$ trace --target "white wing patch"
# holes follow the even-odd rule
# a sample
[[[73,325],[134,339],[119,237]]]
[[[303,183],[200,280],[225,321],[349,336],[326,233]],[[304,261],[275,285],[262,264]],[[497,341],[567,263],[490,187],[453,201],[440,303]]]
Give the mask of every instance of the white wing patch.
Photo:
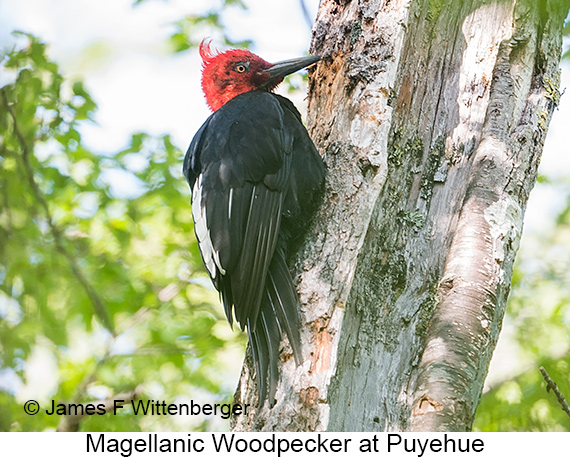
[[[206,209],[203,204],[202,187],[202,175],[200,174],[194,185],[192,193],[192,213],[194,221],[195,231],[201,253],[206,267],[212,278],[216,278],[217,270],[223,275],[227,274],[225,270],[221,265],[219,258],[219,252],[214,249],[210,235],[210,231],[207,224]]]
[[[230,188],[229,198],[228,209],[228,220],[231,227],[231,217],[232,211],[233,197],[233,193],[234,189],[232,188]]]

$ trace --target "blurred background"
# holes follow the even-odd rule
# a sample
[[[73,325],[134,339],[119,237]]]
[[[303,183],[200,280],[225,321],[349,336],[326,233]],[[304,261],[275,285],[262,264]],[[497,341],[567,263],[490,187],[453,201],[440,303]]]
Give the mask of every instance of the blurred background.
[[[193,236],[189,191],[181,172],[182,157],[192,137],[209,114],[200,89],[200,62],[196,47],[203,37],[212,37],[214,47],[246,46],[270,62],[306,55],[319,0],[191,0],[8,0],[0,3],[0,329],[0,431],[36,431],[57,429],[59,418],[42,414],[30,417],[23,412],[23,402],[34,398],[46,409],[52,402],[85,402],[136,390],[144,398],[173,402],[231,402],[241,367],[247,337],[230,329],[205,271]],[[560,409],[553,395],[546,393],[538,367],[544,366],[566,395],[570,396],[570,159],[566,137],[570,117],[570,101],[563,95],[550,127],[537,183],[529,201],[508,310],[475,422],[476,431],[570,430],[570,420]],[[229,421],[203,416],[135,416],[127,409],[113,422],[93,415],[80,424],[83,431],[227,430]],[[280,88],[303,111],[306,75],[296,74]],[[562,64],[561,93],[570,82],[568,58]]]

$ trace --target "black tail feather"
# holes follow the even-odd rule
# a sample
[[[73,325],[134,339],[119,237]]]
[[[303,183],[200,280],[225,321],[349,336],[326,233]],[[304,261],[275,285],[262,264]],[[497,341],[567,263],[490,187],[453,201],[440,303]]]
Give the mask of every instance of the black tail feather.
[[[299,301],[287,267],[283,250],[278,247],[274,254],[267,277],[264,296],[263,297],[254,331],[249,331],[249,338],[256,370],[259,395],[259,406],[263,405],[269,387],[269,399],[273,405],[279,377],[279,348],[284,330],[287,335],[291,345],[296,363],[300,365],[302,360],[300,332],[299,307]]]
[[[249,340],[252,350],[252,354],[255,366],[259,397],[259,406],[264,404],[267,388],[266,384],[268,361],[269,357],[267,343],[265,339],[265,336],[261,330],[261,326],[258,326],[255,331],[248,331]]]
[[[260,321],[262,331],[266,337],[267,347],[267,352],[269,357],[268,376],[269,398],[271,405],[273,405],[279,377],[278,363],[277,363],[281,338],[281,332],[280,332],[277,320],[272,313],[267,313],[262,310],[261,312]]]
[[[300,326],[299,313],[300,305],[297,293],[293,285],[291,277],[284,258],[280,255],[276,255],[274,259],[268,275],[267,288],[270,306],[277,318],[278,323],[282,331],[284,330],[287,335],[293,351],[293,355],[298,366],[302,363],[302,355],[300,333]]]

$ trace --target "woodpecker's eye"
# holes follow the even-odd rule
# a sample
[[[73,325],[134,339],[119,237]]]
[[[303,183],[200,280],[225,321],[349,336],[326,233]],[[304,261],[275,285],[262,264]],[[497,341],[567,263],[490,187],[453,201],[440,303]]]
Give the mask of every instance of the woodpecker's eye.
[[[249,70],[249,66],[248,63],[238,63],[234,66],[234,70],[239,73],[244,73],[248,71]]]

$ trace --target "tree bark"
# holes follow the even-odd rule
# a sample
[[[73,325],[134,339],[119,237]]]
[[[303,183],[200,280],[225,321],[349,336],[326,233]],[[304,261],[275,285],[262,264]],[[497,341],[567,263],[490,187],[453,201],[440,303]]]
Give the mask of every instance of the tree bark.
[[[461,431],[470,430],[503,318],[528,195],[534,184],[550,117],[559,100],[558,84],[563,22],[569,7],[564,0],[485,1],[417,0],[322,0],[313,32],[312,53],[325,56],[310,77],[309,130],[328,167],[325,197],[310,232],[291,263],[303,307],[305,363],[297,368],[283,344],[284,361],[276,405],[236,419],[233,430],[322,431]],[[247,359],[235,400],[255,404],[256,392]]]

